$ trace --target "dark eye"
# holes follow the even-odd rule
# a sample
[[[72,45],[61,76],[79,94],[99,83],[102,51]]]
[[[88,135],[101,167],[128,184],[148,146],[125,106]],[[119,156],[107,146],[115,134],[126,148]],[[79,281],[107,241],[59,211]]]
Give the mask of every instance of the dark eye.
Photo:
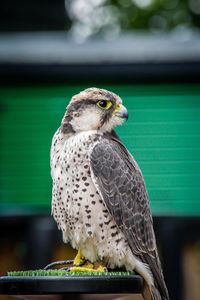
[[[99,101],[98,103],[100,107],[101,107],[105,108],[107,105],[107,101]]]
[[[97,103],[98,106],[103,109],[108,109],[112,106],[112,102],[108,100],[109,101],[103,100],[99,100]]]

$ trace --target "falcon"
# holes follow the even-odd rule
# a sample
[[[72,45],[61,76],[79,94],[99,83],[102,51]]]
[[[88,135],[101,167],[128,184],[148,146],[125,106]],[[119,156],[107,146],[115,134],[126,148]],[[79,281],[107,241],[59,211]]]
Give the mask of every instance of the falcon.
[[[112,92],[97,88],[89,88],[72,97],[68,105],[60,126],[53,137],[51,149],[51,175],[53,180],[52,199],[52,214],[63,234],[63,242],[70,242],[71,246],[79,251],[74,263],[74,268],[80,271],[79,262],[83,262],[83,257],[87,262],[85,268],[94,268],[94,263],[102,262],[97,270],[105,270],[100,266],[105,266],[112,269],[123,268],[128,271],[135,271],[144,278],[144,290],[143,295],[144,299],[163,300],[169,299],[158,255],[148,197],[142,173],[136,161],[124,145],[114,130],[116,126],[122,124],[124,120],[128,118],[128,111],[122,104],[121,98]]]

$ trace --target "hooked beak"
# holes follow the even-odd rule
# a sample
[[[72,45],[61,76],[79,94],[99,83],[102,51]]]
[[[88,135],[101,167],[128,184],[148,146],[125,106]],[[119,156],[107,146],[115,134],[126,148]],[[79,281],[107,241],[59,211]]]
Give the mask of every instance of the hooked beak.
[[[126,118],[124,119],[128,120],[128,110],[123,105],[119,104],[119,106],[118,104],[114,111],[114,115],[119,117],[122,118]]]

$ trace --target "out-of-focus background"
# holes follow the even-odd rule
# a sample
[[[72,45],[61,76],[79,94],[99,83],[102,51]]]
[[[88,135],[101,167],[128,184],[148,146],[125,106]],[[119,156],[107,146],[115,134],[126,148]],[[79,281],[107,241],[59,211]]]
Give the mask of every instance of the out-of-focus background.
[[[109,89],[120,95],[129,111],[129,121],[116,130],[141,167],[147,186],[159,250],[170,295],[173,300],[196,300],[200,298],[200,0],[46,0],[40,1],[36,0],[0,1],[0,144],[0,275],[5,275],[7,271],[43,268],[50,261],[74,257],[75,253],[69,246],[62,243],[61,234],[51,216],[51,182],[49,162],[49,154],[52,136],[59,126],[67,104],[72,96],[85,88],[93,86]],[[13,297],[0,296],[1,300],[9,300]]]

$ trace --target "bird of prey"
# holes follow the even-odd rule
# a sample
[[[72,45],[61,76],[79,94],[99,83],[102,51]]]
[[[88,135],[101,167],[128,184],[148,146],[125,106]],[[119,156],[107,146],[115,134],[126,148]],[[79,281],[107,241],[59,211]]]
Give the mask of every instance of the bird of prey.
[[[169,299],[158,255],[146,187],[141,171],[135,160],[114,131],[114,127],[123,123],[124,119],[128,119],[128,111],[122,104],[121,98],[112,92],[97,88],[89,88],[72,97],[68,105],[60,126],[53,137],[51,149],[51,173],[53,181],[52,202],[52,213],[62,231],[64,242],[70,242],[73,248],[79,249],[79,254],[92,263],[100,261],[109,268],[124,268],[128,271],[134,270],[144,278],[144,299],[163,300]]]

